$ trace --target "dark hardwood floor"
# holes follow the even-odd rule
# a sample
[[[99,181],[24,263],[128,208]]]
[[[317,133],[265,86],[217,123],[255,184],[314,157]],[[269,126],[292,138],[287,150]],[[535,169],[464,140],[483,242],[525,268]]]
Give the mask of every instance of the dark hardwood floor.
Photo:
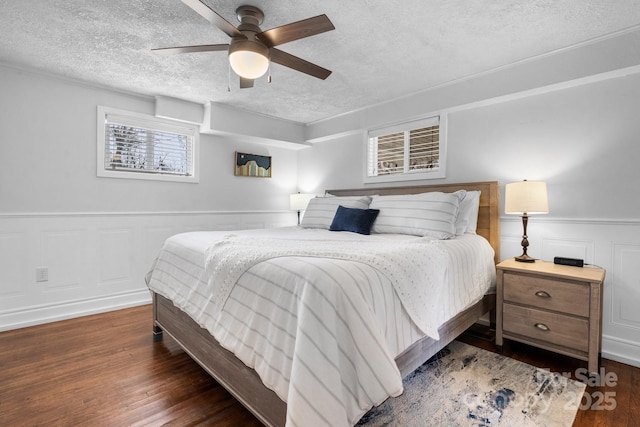
[[[154,343],[152,339],[152,315],[150,305],[0,333],[0,424],[10,426],[190,426],[201,425],[230,426],[257,426],[261,424],[179,348],[170,337],[165,336],[163,341]],[[640,383],[640,369],[604,359],[602,365],[605,371],[617,374],[616,385],[587,388],[587,394],[594,397],[591,402],[583,401],[584,410],[580,410],[573,426],[636,426],[632,418],[640,409],[640,400],[636,392]],[[503,348],[503,354],[536,366],[547,367],[554,371],[576,373],[576,369],[585,367],[587,363],[509,341]],[[464,342],[492,351],[496,351],[489,328],[475,327],[459,339]],[[608,397],[597,405],[598,393]]]
[[[0,424],[8,426],[157,426],[165,425],[182,426],[208,425],[223,426],[261,426],[261,424],[203,370],[167,335],[162,342],[154,343],[152,337],[152,311],[150,305],[0,333]]]

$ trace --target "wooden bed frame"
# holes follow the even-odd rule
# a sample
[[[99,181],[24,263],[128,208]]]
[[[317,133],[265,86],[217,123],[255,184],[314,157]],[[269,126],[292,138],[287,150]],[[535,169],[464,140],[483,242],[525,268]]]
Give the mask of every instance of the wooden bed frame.
[[[265,387],[256,372],[245,365],[229,351],[221,347],[212,336],[166,298],[153,293],[154,339],[159,340],[164,332],[171,336],[200,365],[263,423],[268,426],[284,426],[286,418],[286,404],[271,390]],[[469,183],[341,190],[332,190],[328,192],[336,196],[359,195],[373,195],[414,194],[431,191],[452,192],[462,189],[481,191],[480,205],[477,232],[488,240],[495,252],[495,263],[499,261],[499,186],[497,182],[475,182]],[[428,337],[419,340],[395,358],[403,378],[452,341],[485,314],[495,308],[495,293],[486,296],[480,301],[457,315],[439,328],[440,340],[436,341]]]

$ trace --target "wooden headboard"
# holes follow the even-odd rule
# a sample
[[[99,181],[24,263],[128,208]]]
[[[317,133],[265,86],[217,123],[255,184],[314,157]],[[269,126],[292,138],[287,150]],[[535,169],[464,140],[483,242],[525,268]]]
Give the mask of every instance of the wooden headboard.
[[[478,182],[447,184],[389,187],[382,187],[359,189],[349,189],[327,190],[328,193],[338,196],[361,195],[382,195],[415,194],[427,192],[454,192],[462,189],[470,191],[481,191],[477,230],[477,234],[481,235],[487,239],[495,251],[494,262],[498,263],[500,259],[500,224],[499,201],[499,183],[496,181]]]

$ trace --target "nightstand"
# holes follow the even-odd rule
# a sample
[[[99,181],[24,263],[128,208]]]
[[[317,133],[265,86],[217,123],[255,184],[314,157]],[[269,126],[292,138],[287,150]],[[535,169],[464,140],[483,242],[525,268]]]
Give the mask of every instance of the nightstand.
[[[588,372],[598,372],[599,365],[598,360],[601,348],[602,326],[602,290],[605,273],[604,269],[590,266],[582,267],[565,266],[543,261],[524,263],[510,259],[497,264],[496,346],[503,346],[503,338],[506,338],[588,361]]]

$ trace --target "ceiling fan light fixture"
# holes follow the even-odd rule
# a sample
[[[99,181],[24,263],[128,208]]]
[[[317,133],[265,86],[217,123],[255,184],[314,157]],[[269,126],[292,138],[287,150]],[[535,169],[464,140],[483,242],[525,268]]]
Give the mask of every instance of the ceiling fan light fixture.
[[[250,40],[237,40],[232,42],[229,51],[229,60],[231,67],[235,73],[244,78],[249,79],[256,79],[262,76],[267,72],[269,65],[269,51],[267,47],[258,42]]]
[[[162,54],[171,54],[201,52],[227,51],[229,65],[240,78],[240,88],[250,88],[254,86],[254,80],[264,75],[269,69],[271,61],[280,65],[316,78],[324,80],[330,75],[331,71],[293,55],[278,49],[277,46],[336,29],[328,17],[324,14],[294,22],[264,31],[259,28],[265,15],[258,7],[247,5],[241,5],[236,10],[236,16],[240,24],[236,27],[206,4],[204,0],[182,0],[187,6],[210,22],[231,38],[230,44],[212,44],[151,49]]]

